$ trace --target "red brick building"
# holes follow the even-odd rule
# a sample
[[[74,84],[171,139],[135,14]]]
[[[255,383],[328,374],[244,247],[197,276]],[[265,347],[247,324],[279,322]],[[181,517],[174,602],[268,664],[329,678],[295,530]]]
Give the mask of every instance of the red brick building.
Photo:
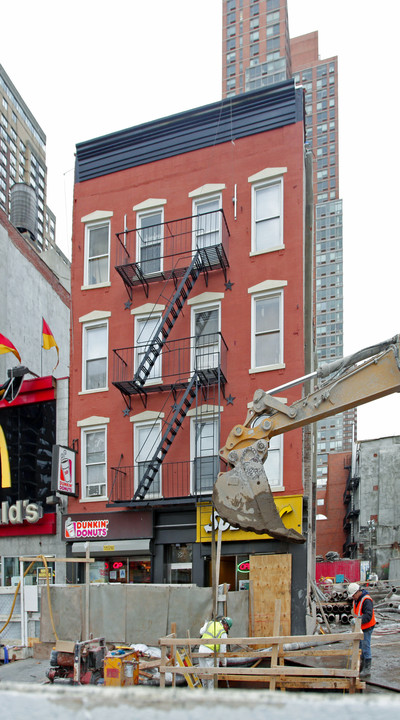
[[[329,551],[337,552],[340,557],[344,557],[344,545],[346,540],[345,525],[346,508],[344,502],[345,493],[351,467],[351,453],[338,453],[329,453],[328,460],[328,482],[326,488],[317,490],[317,514],[316,537],[316,554],[324,557]]]
[[[210,585],[211,493],[219,466],[218,449],[235,423],[243,422],[255,389],[276,387],[309,371],[310,338],[311,296],[304,283],[310,240],[305,230],[305,179],[303,93],[290,80],[275,87],[236,97],[77,145],[73,221],[70,443],[78,447],[77,474],[80,496],[70,502],[65,532],[69,553],[82,553],[83,541],[90,538],[92,555],[97,556],[98,579],[123,582],[189,582]],[[291,507],[286,522],[301,531],[303,486],[302,433],[300,429],[272,442],[266,468],[278,507]],[[238,565],[254,553],[289,552],[294,555],[292,587],[305,588],[305,545],[293,546],[224,526],[220,578],[234,589],[244,588],[247,575],[238,575]],[[301,390],[297,386],[285,392],[288,404],[299,398]],[[294,627],[300,628],[305,608],[294,608]]]

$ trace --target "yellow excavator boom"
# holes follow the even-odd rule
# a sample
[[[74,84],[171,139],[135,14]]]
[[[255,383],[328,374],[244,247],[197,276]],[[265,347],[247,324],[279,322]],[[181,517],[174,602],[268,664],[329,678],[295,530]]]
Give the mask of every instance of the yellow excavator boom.
[[[220,451],[220,457],[233,468],[219,474],[214,487],[213,496],[214,506],[221,517],[232,525],[261,534],[267,533],[273,537],[294,542],[304,542],[304,537],[295,531],[285,528],[277,510],[263,465],[268,453],[269,438],[309,424],[396,392],[400,390],[399,335],[389,340],[365,349],[345,358],[321,366],[316,372],[268,392],[257,390],[243,425],[236,425],[229,434],[224,447]],[[318,388],[289,406],[275,397],[275,393],[315,377],[318,381]],[[324,378],[328,378],[324,383],[320,380]]]

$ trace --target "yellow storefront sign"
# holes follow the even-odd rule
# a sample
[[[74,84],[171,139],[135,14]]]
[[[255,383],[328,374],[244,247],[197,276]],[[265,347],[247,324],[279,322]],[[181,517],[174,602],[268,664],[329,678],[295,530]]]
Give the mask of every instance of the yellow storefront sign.
[[[300,495],[289,495],[274,498],[276,506],[286,528],[292,528],[302,533],[302,517],[303,497]],[[272,539],[267,533],[262,535],[252,532],[234,528],[225,521],[215,512],[214,515],[214,528],[217,533],[221,523],[222,534],[221,541],[265,540]],[[197,507],[196,532],[196,542],[211,542],[212,534],[212,507],[211,503],[199,503]]]

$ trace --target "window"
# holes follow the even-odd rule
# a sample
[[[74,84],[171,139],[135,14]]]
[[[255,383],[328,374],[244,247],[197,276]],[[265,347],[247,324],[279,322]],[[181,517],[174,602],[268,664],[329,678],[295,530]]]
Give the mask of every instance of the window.
[[[107,370],[108,348],[108,322],[83,325],[83,390],[88,391],[92,390],[107,389]]]
[[[85,251],[85,285],[95,285],[109,281],[110,224],[108,221],[97,224],[86,226]]]
[[[163,229],[163,209],[158,209],[148,213],[138,213],[137,232],[137,254],[138,260],[141,264],[141,270],[146,275],[158,273],[162,270],[162,263],[161,259],[162,255]]]
[[[94,428],[85,428],[82,432],[82,499],[106,497],[107,493],[106,488],[106,469],[107,465],[106,456],[106,427],[99,426]]]
[[[192,436],[193,462],[193,490],[195,494],[204,493],[211,493],[217,476],[219,471],[219,427],[218,416],[207,415],[201,415],[192,419]]]
[[[134,454],[135,476],[135,492],[138,487],[145,474],[150,462],[156,451],[161,439],[161,421],[146,423],[135,423],[134,430]],[[148,499],[161,496],[161,467],[155,476],[145,497]]]
[[[282,211],[283,201],[283,184],[281,179],[277,182],[272,182],[265,185],[253,187],[253,217],[252,250],[255,252],[263,252],[271,250],[283,245]]]
[[[192,544],[181,544],[177,543],[167,547],[168,553],[168,559],[167,578],[169,583],[192,583]]]
[[[161,315],[151,315],[153,316],[137,317],[135,323],[135,371],[136,373],[142,360],[149,347],[149,345],[160,323]],[[159,354],[157,359],[150,371],[147,381],[156,381],[160,382],[161,378],[161,354]]]
[[[218,245],[221,241],[221,215],[220,211],[221,205],[221,196],[216,196],[195,200],[193,209],[194,221],[194,236],[193,240],[195,248],[203,248]]]
[[[253,300],[253,348],[252,367],[257,368],[266,367],[279,364],[283,362],[283,295],[281,291],[274,293],[270,293],[263,296],[255,296]]]
[[[204,306],[194,309],[193,314],[193,332],[195,339],[195,361],[194,366],[196,370],[204,371],[208,369],[217,368],[219,364],[220,346],[220,306]]]
[[[264,468],[271,488],[274,489],[283,487],[283,436],[279,435],[271,438],[269,444],[268,456],[264,464]]]

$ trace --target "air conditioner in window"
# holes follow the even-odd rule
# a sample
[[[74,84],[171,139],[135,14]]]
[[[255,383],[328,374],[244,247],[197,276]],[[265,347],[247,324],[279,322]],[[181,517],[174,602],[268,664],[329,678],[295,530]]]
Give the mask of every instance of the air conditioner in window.
[[[105,494],[105,485],[103,484],[92,484],[87,487],[87,496],[89,497],[100,496],[104,496]]]

